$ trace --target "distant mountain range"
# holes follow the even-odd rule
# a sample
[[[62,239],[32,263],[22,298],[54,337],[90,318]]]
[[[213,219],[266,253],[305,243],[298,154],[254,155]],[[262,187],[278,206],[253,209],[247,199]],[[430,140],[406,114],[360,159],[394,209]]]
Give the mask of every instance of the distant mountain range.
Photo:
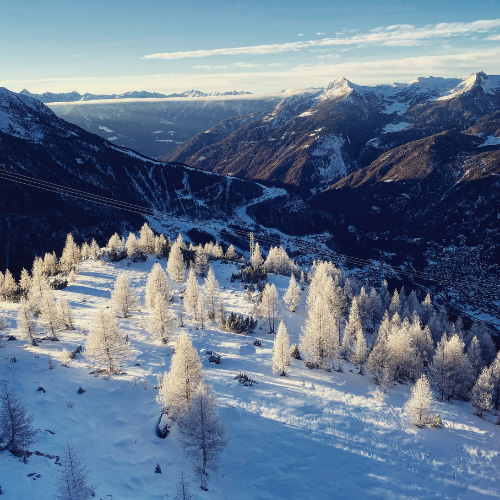
[[[164,94],[155,92],[141,91],[136,91],[126,92],[122,94],[95,94],[89,93],[81,94],[75,91],[66,93],[59,93],[47,92],[40,94],[34,94],[23,88],[20,94],[34,98],[44,103],[63,102],[89,101],[96,100],[119,99],[128,99],[165,98],[194,98],[216,96],[251,95],[251,92],[234,90],[225,92],[217,92],[207,93],[197,90],[191,90],[180,93]]]

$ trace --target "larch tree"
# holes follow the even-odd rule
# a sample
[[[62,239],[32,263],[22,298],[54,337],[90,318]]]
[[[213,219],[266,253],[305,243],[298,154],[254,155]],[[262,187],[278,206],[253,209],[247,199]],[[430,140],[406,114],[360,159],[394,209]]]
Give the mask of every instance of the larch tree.
[[[89,250],[89,258],[93,260],[98,260],[101,256],[101,250],[99,246],[94,238],[92,238]]]
[[[269,333],[274,333],[275,329],[275,324],[278,319],[279,315],[279,295],[276,288],[274,284],[270,285],[267,282],[262,294],[262,299],[258,307],[258,313],[261,318],[268,322],[269,328]]]
[[[65,246],[63,250],[62,255],[59,262],[59,266],[61,270],[69,273],[72,269],[76,268],[76,265],[81,261],[81,255],[80,250],[78,246],[75,242],[71,233],[67,235]]]
[[[216,399],[210,388],[200,383],[195,390],[190,407],[184,415],[180,418],[178,426],[179,432],[179,442],[183,451],[193,465],[195,471],[199,477],[201,490],[208,490],[209,470],[217,470],[220,466],[220,457],[228,443],[225,427],[219,421]]]
[[[191,405],[195,391],[199,384],[203,383],[204,379],[202,365],[198,354],[185,332],[181,332],[177,341],[174,353],[172,357],[170,371],[165,373],[159,385],[159,392],[156,400],[163,405],[163,413],[168,415],[171,420],[174,421],[181,417],[187,412]]]
[[[5,273],[3,281],[2,294],[5,300],[9,302],[13,302],[17,296],[18,286],[11,272],[7,269]]]
[[[290,279],[289,285],[287,290],[283,298],[284,301],[287,307],[291,312],[295,312],[297,310],[300,298],[300,287],[297,282],[293,273],[292,272]]]
[[[110,238],[107,244],[107,250],[108,256],[112,261],[117,259],[118,257],[118,252],[123,248],[124,244],[122,240],[118,234],[114,233]]]
[[[46,253],[43,260],[44,268],[44,273],[48,276],[54,276],[57,272],[57,258],[55,252],[51,252],[53,253]]]
[[[150,309],[150,315],[148,323],[148,328],[154,340],[162,342],[163,344],[167,344],[169,340],[169,336],[174,330],[176,323],[176,317],[169,308],[169,303],[162,294],[157,294],[155,300],[154,307]]]
[[[206,277],[209,267],[209,263],[208,258],[206,253],[201,246],[196,247],[195,256],[194,267],[196,274],[202,277]]]
[[[283,321],[281,321],[278,327],[277,333],[274,341],[272,363],[273,372],[278,373],[282,376],[285,376],[288,368],[291,364],[290,357],[290,342],[286,327]]]
[[[208,319],[208,311],[207,311],[205,295],[201,289],[198,295],[196,305],[196,317],[201,329],[205,329],[205,324]]]
[[[62,320],[57,307],[52,290],[50,288],[43,293],[41,304],[41,309],[40,320],[44,329],[48,332],[51,337],[51,340],[58,340],[57,333],[63,326]]]
[[[154,251],[155,255],[159,258],[166,257],[168,257],[169,249],[169,245],[164,235],[162,234],[161,234],[155,238],[155,244]]]
[[[170,278],[174,281],[181,282],[184,278],[186,265],[183,258],[182,249],[183,242],[178,239],[172,246],[168,257],[167,268]]]
[[[4,381],[3,386],[0,390],[1,405],[0,412],[0,451],[5,449],[9,451],[14,455],[18,455],[25,451],[35,440],[36,433],[37,431],[32,428],[33,416],[29,414],[26,409],[13,390],[8,389],[7,383]]]
[[[339,347],[334,334],[334,328],[333,318],[326,302],[319,296],[314,304],[308,308],[308,312],[301,338],[301,351],[305,354],[307,362],[312,366],[328,369],[334,368],[335,362],[338,358]]]
[[[38,345],[36,338],[36,333],[37,333],[35,320],[34,322],[31,308],[28,302],[23,298],[21,301],[18,311],[17,318],[17,333],[21,339],[27,341],[30,345],[34,346]]]
[[[188,276],[185,290],[183,294],[183,299],[184,305],[186,312],[190,315],[196,320],[197,318],[197,308],[198,298],[200,294],[200,289],[194,269],[191,266]]]
[[[483,418],[484,413],[490,411],[493,407],[493,398],[494,384],[493,375],[491,367],[484,367],[471,390],[469,400],[472,405],[475,409],[475,414]]]
[[[111,296],[112,303],[116,311],[125,318],[129,317],[131,312],[137,309],[138,305],[138,299],[131,287],[129,279],[125,273],[121,273],[117,276]]]
[[[432,393],[429,382],[425,374],[417,380],[412,388],[411,396],[405,405],[405,411],[410,415],[413,424],[417,427],[422,427],[432,423],[433,417],[431,413]]]
[[[154,233],[148,224],[144,222],[144,224],[140,230],[139,245],[142,251],[147,254],[153,254],[155,246],[155,237]]]
[[[141,257],[142,252],[141,247],[137,238],[134,233],[130,232],[127,238],[126,243],[126,249],[127,255],[130,259],[135,260]]]
[[[256,242],[255,245],[252,255],[250,259],[250,262],[253,268],[260,268],[264,263],[264,261],[260,247],[258,242]]]
[[[60,295],[56,302],[56,306],[60,319],[61,319],[63,328],[67,330],[75,330],[75,324],[72,311],[70,306],[67,300]]]
[[[24,268],[21,271],[19,283],[19,287],[21,291],[22,296],[26,298],[27,298],[29,290],[31,286],[31,278],[28,271]]]
[[[213,270],[211,266],[210,266],[206,277],[204,283],[203,288],[203,292],[205,297],[205,301],[208,312],[208,317],[211,321],[215,320],[218,308],[218,304],[221,299],[220,295],[219,284],[216,278]]]
[[[146,284],[145,299],[146,307],[150,310],[154,307],[157,294],[160,295],[167,301],[171,301],[173,297],[166,274],[160,264],[157,261],[153,266],[148,276]]]
[[[364,334],[356,298],[353,298],[348,320],[345,329],[348,330],[353,340],[353,350],[351,354],[350,359],[358,368],[360,374],[363,374],[363,368],[366,361],[367,353],[367,346]]]
[[[103,369],[108,373],[117,373],[125,362],[130,359],[132,355],[130,346],[123,332],[119,329],[116,317],[113,310],[100,306],[92,321],[85,346],[84,356],[92,363]]]
[[[195,500],[195,497],[191,493],[190,489],[185,477],[184,471],[182,470],[177,484],[177,488],[176,493],[173,500]]]
[[[233,245],[231,243],[228,248],[225,254],[225,258],[229,260],[233,261],[238,259],[238,256]]]
[[[477,336],[474,336],[471,341],[467,350],[467,357],[469,361],[472,371],[472,375],[474,379],[478,377],[485,365],[485,363],[482,357],[481,346]]]
[[[81,457],[77,454],[72,445],[67,442],[62,459],[61,468],[59,471],[57,500],[88,500],[94,497],[94,487],[90,482],[90,473],[88,469],[85,465]]]

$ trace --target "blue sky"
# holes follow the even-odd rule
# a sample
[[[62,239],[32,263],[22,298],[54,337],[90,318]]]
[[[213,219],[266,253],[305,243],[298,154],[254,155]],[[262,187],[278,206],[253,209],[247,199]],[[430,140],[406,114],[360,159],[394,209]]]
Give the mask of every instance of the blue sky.
[[[409,81],[418,76],[463,76],[471,72],[482,70],[489,74],[500,74],[500,1],[428,0],[330,1],[191,1],[187,2],[112,0],[83,0],[79,2],[54,0],[0,0],[0,85],[16,91],[26,88],[31,91],[123,92],[128,90],[179,91],[193,88],[208,91],[237,89],[255,92],[273,92],[292,87],[324,86],[341,75],[359,84],[390,83],[396,81]]]

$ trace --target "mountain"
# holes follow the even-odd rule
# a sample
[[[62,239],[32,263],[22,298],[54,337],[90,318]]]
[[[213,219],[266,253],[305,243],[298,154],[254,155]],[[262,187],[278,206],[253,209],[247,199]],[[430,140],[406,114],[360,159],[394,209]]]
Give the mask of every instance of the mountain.
[[[180,161],[204,170],[233,175],[244,178],[263,180],[292,188],[306,196],[319,192],[337,180],[368,165],[386,151],[415,140],[452,129],[464,130],[472,126],[484,116],[500,108],[500,77],[476,73],[462,79],[420,78],[407,84],[382,85],[371,87],[358,86],[343,78],[337,79],[324,89],[294,95],[279,102],[271,112],[263,116],[257,114],[234,119],[218,124],[207,132],[194,137],[165,156],[165,161]]]
[[[60,117],[119,145],[133,149],[153,158],[160,159],[170,151],[195,135],[203,132],[222,120],[248,114],[266,112],[273,108],[283,97],[277,96],[230,95],[208,96],[195,96],[192,91],[176,97],[148,100],[140,99],[126,100],[118,99],[103,101],[83,101],[71,103],[52,103],[48,106]]]
[[[252,182],[206,173],[178,164],[158,162],[111,143],[59,118],[47,107],[38,100],[0,88],[0,203],[0,268],[8,267],[17,273],[22,265],[29,267],[35,255],[53,248],[60,251],[67,232],[73,231],[78,239],[96,236],[103,241],[116,230],[137,229],[144,219],[141,214],[115,209],[49,190],[46,184],[34,181],[10,182],[11,174],[24,175],[67,187],[170,213],[207,221],[220,220],[223,227],[246,217],[245,207],[280,196],[285,204],[289,198],[282,190],[271,189]],[[169,225],[168,218],[159,214],[160,223]],[[202,234],[207,224],[198,223],[198,232]],[[30,187],[34,183],[45,189]],[[191,221],[191,226],[196,227],[196,221]]]

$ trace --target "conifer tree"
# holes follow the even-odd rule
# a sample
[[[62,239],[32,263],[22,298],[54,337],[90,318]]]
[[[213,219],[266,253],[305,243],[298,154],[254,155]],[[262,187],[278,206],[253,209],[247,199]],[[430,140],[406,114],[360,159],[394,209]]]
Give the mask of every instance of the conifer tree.
[[[493,387],[492,396],[492,402],[495,409],[498,410],[500,409],[500,350],[496,357],[490,366]]]
[[[111,260],[115,260],[117,258],[118,254],[118,250],[122,248],[124,245],[123,241],[117,233],[114,233],[110,238],[108,242],[107,247],[108,255]]]
[[[48,276],[54,276],[57,272],[57,258],[55,252],[51,252],[53,253],[46,253],[43,260],[44,270],[45,275]]]
[[[174,421],[181,417],[187,412],[191,405],[196,389],[204,380],[202,365],[199,356],[185,332],[181,332],[177,341],[174,353],[172,357],[170,371],[165,373],[159,386],[159,392],[156,400],[163,405],[163,413],[166,413]]]
[[[493,407],[492,401],[494,386],[493,376],[491,367],[485,367],[482,371],[471,390],[470,395],[470,402],[475,409],[475,412],[479,417],[483,417],[484,413],[490,411]]]
[[[250,259],[250,262],[253,268],[260,268],[264,263],[264,261],[260,248],[258,241],[257,243],[256,241],[253,253]]]
[[[210,388],[200,383],[195,389],[190,407],[179,420],[179,443],[185,454],[192,463],[200,481],[200,488],[206,491],[209,477],[208,470],[217,470],[220,465],[220,456],[228,443],[225,427],[220,423],[217,410],[217,402]]]
[[[126,243],[126,247],[127,255],[130,259],[135,260],[141,258],[142,252],[141,247],[137,238],[134,233],[130,232],[127,239]]]
[[[36,315],[40,315],[42,298],[45,293],[50,293],[50,286],[47,278],[43,272],[43,262],[41,258],[35,258],[32,270],[31,286],[28,292],[28,299],[33,312]]]
[[[467,350],[467,357],[471,367],[472,372],[471,374],[474,379],[478,377],[485,365],[484,361],[481,354],[481,347],[478,339],[475,335],[471,341]]]
[[[283,321],[281,321],[278,327],[277,333],[274,341],[272,363],[273,372],[280,373],[280,376],[285,376],[288,368],[291,364],[290,357],[290,342],[286,327]]]
[[[57,500],[88,500],[94,496],[94,486],[89,483],[90,473],[80,457],[69,443],[67,442],[62,459],[62,466],[59,471],[58,490]]]
[[[194,267],[196,274],[202,277],[205,277],[208,271],[209,267],[209,263],[207,255],[203,249],[200,245],[196,250],[195,256]]]
[[[182,251],[181,251],[183,243],[181,237],[181,240],[178,239],[173,245],[170,251],[167,264],[167,268],[170,278],[174,281],[180,282],[184,279],[185,271],[186,266],[183,258]]]
[[[169,336],[174,330],[176,322],[176,318],[170,309],[167,301],[162,294],[156,294],[154,307],[150,309],[150,317],[148,323],[149,330],[154,340],[160,341],[164,344],[167,344],[169,340]]]
[[[366,341],[365,339],[356,297],[352,302],[348,320],[345,327],[345,330],[352,340],[352,349],[348,359],[354,363],[358,368],[361,374],[362,374],[367,352]]]
[[[59,265],[62,271],[68,272],[76,267],[81,258],[80,250],[75,242],[71,233],[67,235],[65,246],[63,250]]]
[[[114,287],[111,295],[111,299],[116,311],[125,318],[130,316],[131,311],[136,310],[138,305],[138,301],[137,297],[131,288],[129,279],[125,273],[121,273],[117,276]]]
[[[237,260],[238,258],[238,256],[233,245],[231,244],[228,248],[225,255],[225,258],[229,260]]]
[[[51,288],[43,292],[41,303],[41,310],[40,319],[44,328],[45,328],[51,337],[51,340],[58,340],[57,336],[57,332],[63,327],[62,320],[55,302]]]
[[[147,254],[153,254],[155,246],[155,237],[154,233],[147,223],[144,224],[140,230],[139,244],[141,251]]]
[[[18,455],[27,449],[35,440],[36,432],[38,432],[32,428],[33,416],[27,413],[26,409],[13,390],[9,390],[5,381],[0,391],[1,404],[0,413],[0,451],[5,449],[16,455]]]
[[[208,318],[208,315],[206,307],[206,303],[204,294],[201,289],[198,295],[196,305],[196,319],[200,324],[200,328],[203,329],[205,328],[205,324]]]
[[[15,300],[18,290],[18,286],[14,278],[9,270],[7,269],[4,276],[3,283],[2,292],[4,299],[9,302],[13,302]]]
[[[99,259],[101,255],[101,251],[99,246],[94,238],[92,238],[89,250],[89,258],[93,260],[97,260]]]
[[[189,486],[185,478],[185,474],[182,470],[177,485],[177,489],[175,497],[174,495],[174,500],[195,500],[192,494],[191,494]]]
[[[37,346],[38,344],[36,340],[36,325],[32,315],[32,311],[28,302],[23,298],[20,303],[20,306],[18,310],[17,321],[17,332],[20,338],[27,341],[31,346]]]
[[[164,235],[162,234],[161,234],[155,238],[155,243],[154,252],[158,258],[167,257],[169,252],[169,246],[167,241]]]
[[[24,268],[22,268],[20,276],[19,287],[21,291],[22,297],[27,298],[29,290],[31,286],[31,278],[28,271]]]
[[[71,308],[69,304],[65,298],[60,295],[56,303],[56,308],[58,312],[60,319],[61,319],[63,328],[67,330],[74,330],[75,328],[74,320]]]
[[[276,288],[274,284],[270,285],[267,282],[262,294],[262,298],[261,302],[258,307],[258,312],[259,316],[267,321],[269,326],[269,333],[274,333],[275,329],[275,324],[278,318],[279,314],[279,295]]]
[[[399,294],[397,290],[398,289],[395,289],[389,306],[389,312],[391,316],[391,317],[396,313],[400,314],[401,316],[401,303]]]
[[[410,398],[405,405],[406,412],[411,416],[413,424],[417,427],[422,427],[431,423],[433,419],[431,413],[432,393],[429,382],[425,374],[416,381],[412,389]]]
[[[203,292],[205,297],[205,301],[208,311],[208,317],[211,321],[215,321],[218,305],[218,303],[221,299],[219,289],[219,284],[216,278],[213,270],[210,265],[203,287]]]
[[[197,317],[197,304],[200,293],[199,285],[193,268],[191,267],[188,275],[185,292],[184,291],[183,298],[184,306],[187,313],[192,316],[196,321]]]
[[[338,355],[339,346],[333,331],[334,329],[333,318],[327,304],[319,296],[313,306],[308,308],[308,312],[301,338],[301,350],[305,355],[307,360],[311,365],[327,369],[333,368]]]
[[[81,247],[81,251],[80,249],[81,255],[81,259],[84,261],[89,259],[90,257],[90,245],[86,242],[84,242]]]
[[[151,310],[154,306],[157,295],[161,295],[166,301],[171,301],[173,297],[171,291],[166,274],[160,264],[157,261],[153,266],[148,276],[146,286],[145,299],[146,307]]]
[[[297,283],[294,274],[291,274],[289,285],[287,291],[284,296],[283,299],[286,305],[291,312],[295,312],[298,306],[300,298],[300,287]]]
[[[131,358],[131,350],[125,336],[118,326],[116,317],[112,309],[107,309],[102,306],[100,306],[93,319],[85,346],[84,356],[92,363],[102,368],[108,373],[117,373],[124,362]]]

